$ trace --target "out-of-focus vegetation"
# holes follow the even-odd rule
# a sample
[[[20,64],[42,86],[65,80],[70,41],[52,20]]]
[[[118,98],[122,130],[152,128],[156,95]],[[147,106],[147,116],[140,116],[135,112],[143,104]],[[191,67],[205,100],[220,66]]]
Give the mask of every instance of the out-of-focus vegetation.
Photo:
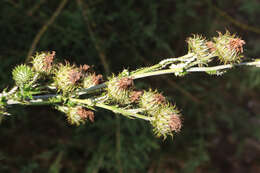
[[[184,120],[184,126],[181,132],[173,138],[162,141],[154,137],[148,123],[137,120],[133,121],[113,115],[108,111],[98,110],[93,124],[89,123],[78,127],[71,126],[64,122],[64,115],[47,107],[17,107],[14,114],[3,121],[0,127],[0,172],[21,172],[25,173],[34,172],[48,172],[52,173],[65,172],[71,173],[76,172],[147,172],[151,173],[172,172],[237,172],[260,172],[260,165],[260,93],[260,68],[238,68],[218,77],[196,74],[179,77],[172,75],[151,78],[135,83],[141,87],[150,86],[158,88],[181,108]],[[217,31],[228,29],[233,33],[237,33],[246,41],[245,52],[247,58],[260,58],[260,34],[259,7],[260,3],[256,0],[239,0],[231,1],[219,0],[215,2],[204,0],[199,1],[189,0],[178,1],[170,0],[155,1],[147,0],[117,0],[113,1],[97,0],[61,0],[57,1],[45,0],[2,0],[0,4],[1,18],[0,22],[1,30],[0,35],[2,42],[0,49],[0,89],[12,85],[11,70],[16,64],[21,63],[30,57],[33,51],[55,50],[58,57],[64,57],[78,64],[87,64],[94,65],[97,71],[104,74],[118,73],[124,68],[135,69],[139,67],[153,64],[164,58],[179,56],[183,55],[187,50],[185,39],[193,33],[200,33],[211,36]]]

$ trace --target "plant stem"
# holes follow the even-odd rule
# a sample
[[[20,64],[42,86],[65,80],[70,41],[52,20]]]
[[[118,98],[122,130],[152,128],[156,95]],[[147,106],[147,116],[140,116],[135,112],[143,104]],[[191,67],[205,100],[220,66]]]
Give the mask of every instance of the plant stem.
[[[102,108],[113,111],[114,113],[118,113],[123,115],[129,118],[130,117],[139,118],[144,120],[151,121],[152,119],[151,117],[147,117],[147,116],[131,112],[131,111],[116,107],[117,106],[113,106],[107,105],[103,103],[95,103],[90,99],[84,99],[84,100],[72,98],[71,97],[70,101],[77,103],[85,104],[90,106],[94,106]]]
[[[233,64],[221,65],[213,67],[193,67],[186,70],[186,72],[201,72],[216,71],[220,70],[229,69],[236,66],[260,66],[260,61],[256,61],[252,62],[245,62],[237,64]],[[152,72],[145,73],[141,74],[133,75],[133,79],[137,79],[142,78],[153,76],[161,75],[165,74],[169,74],[173,73],[178,72],[179,69],[173,68],[172,69],[160,70]]]
[[[159,63],[160,65],[157,64],[151,67],[146,68],[139,71],[133,72],[130,76],[134,79],[138,79],[153,76],[176,73],[181,69],[177,68],[173,68],[154,71],[152,70],[155,70],[161,67],[166,64],[168,65],[175,61],[182,59],[183,60],[184,59],[192,56],[192,54],[188,54],[184,56],[176,59],[172,58],[164,60]],[[230,64],[222,65],[211,67],[192,67],[185,70],[187,72],[204,72],[217,71],[226,69],[230,69],[237,66],[253,66],[260,67],[260,60],[256,59],[255,61],[251,62],[244,62],[237,64]],[[33,100],[29,100],[26,103],[10,99],[7,103],[9,105],[19,104],[36,105],[43,105],[55,103],[52,101],[46,101],[44,100],[57,97],[62,95],[54,94],[46,94],[48,95],[43,95],[33,96]],[[99,91],[107,87],[105,83],[88,88],[84,89],[80,89],[79,91],[75,91],[74,95],[81,95],[88,94]],[[10,95],[17,91],[17,87],[15,87],[6,93],[0,93],[0,97],[2,97]],[[116,110],[116,108],[112,108],[110,107],[104,108],[108,105],[98,105],[101,103],[96,103],[96,106],[111,110],[111,109]],[[57,103],[59,103],[58,100]]]
[[[245,62],[237,64],[233,64],[221,65],[213,67],[194,67],[187,70],[185,71],[190,72],[201,72],[214,71],[226,69],[229,69],[236,66],[254,66],[259,67],[260,65],[260,61],[255,61],[253,62]]]

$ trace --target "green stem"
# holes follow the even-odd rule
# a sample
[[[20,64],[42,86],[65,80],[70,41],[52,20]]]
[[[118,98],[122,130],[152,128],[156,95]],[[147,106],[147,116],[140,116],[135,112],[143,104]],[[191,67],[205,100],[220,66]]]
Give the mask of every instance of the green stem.
[[[186,72],[202,72],[215,71],[227,69],[230,69],[236,66],[255,66],[259,67],[260,65],[260,61],[256,61],[252,62],[246,62],[237,64],[233,64],[221,65],[213,67],[193,67],[186,70]],[[146,77],[155,76],[159,75],[168,74],[174,73],[179,71],[181,69],[171,68],[173,69],[160,70],[152,72],[145,73],[141,74],[133,75],[133,79],[145,78]]]
[[[119,108],[115,106],[105,105],[107,104],[101,103],[95,103],[91,101],[93,100],[87,99],[82,100],[80,99],[70,98],[70,101],[77,103],[85,104],[90,106],[94,106],[109,110],[115,112],[113,113],[118,113],[128,117],[128,118],[130,117],[139,118],[144,120],[151,121],[152,119],[151,117],[147,117],[147,116],[135,113],[132,112],[121,108]]]
[[[153,71],[161,69],[168,65],[173,63],[176,62],[184,62],[188,59],[194,56],[194,54],[193,53],[189,53],[181,57],[173,58],[169,58],[161,61],[157,64],[150,67],[143,68],[143,69],[132,72],[130,76],[134,76],[139,75],[146,73],[153,72]]]
[[[184,56],[179,58],[172,58],[161,61],[159,64],[132,73],[131,76],[134,79],[136,79],[159,75],[176,73],[177,72],[183,69],[178,68],[174,68],[161,70],[153,71],[159,68],[172,63],[177,60],[182,61],[189,58],[193,56],[193,54],[188,54]],[[57,101],[52,100],[50,101],[47,99],[51,98],[56,98],[62,95],[54,94],[48,94],[46,95],[33,96],[33,99],[26,102],[23,102],[11,99],[8,99],[7,104],[10,105],[20,104],[27,105],[49,105],[62,102],[62,100],[57,99]],[[256,59],[255,61],[251,62],[244,62],[237,64],[230,64],[222,65],[211,67],[192,67],[185,70],[187,72],[206,72],[215,71],[233,68],[233,67],[238,66],[253,66],[260,67],[260,60]],[[81,91],[76,91],[75,94],[80,95],[87,94],[100,91],[106,87],[106,83],[102,83],[104,84],[97,85],[90,88],[84,89],[79,90]],[[6,97],[15,93],[17,89],[19,88],[15,87],[5,94],[5,92],[1,93],[0,92],[0,97]],[[105,108],[108,109],[113,109],[112,111],[116,110],[120,111],[118,109],[109,107],[111,108]],[[96,106],[101,107],[106,105],[99,105],[96,102]],[[148,118],[144,116],[142,119],[146,119]],[[128,114],[130,113],[128,112],[124,112],[124,113]],[[135,116],[133,115],[128,115],[133,117]],[[94,103],[90,103],[88,104],[92,104]],[[139,114],[135,114],[138,115],[139,117]]]
[[[260,65],[260,61],[255,61],[253,62],[245,62],[237,64],[233,64],[221,65],[213,67],[194,67],[187,70],[185,71],[192,72],[200,72],[215,71],[226,69],[229,69],[236,66],[255,66],[259,67]]]
[[[163,66],[159,64],[157,64],[150,67],[147,67],[140,70],[135,71],[130,73],[130,76],[132,76],[145,73],[148,72],[158,69],[159,69]]]

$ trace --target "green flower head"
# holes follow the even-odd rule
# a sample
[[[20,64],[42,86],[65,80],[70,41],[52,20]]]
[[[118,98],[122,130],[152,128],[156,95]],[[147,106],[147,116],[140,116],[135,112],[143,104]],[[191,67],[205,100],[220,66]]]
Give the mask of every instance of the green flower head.
[[[28,87],[33,84],[32,83],[34,80],[34,78],[36,74],[32,69],[30,66],[24,64],[20,65],[19,65],[14,68],[12,72],[13,78],[17,86],[18,85],[20,87]]]
[[[173,134],[173,132],[179,132],[182,126],[182,123],[180,118],[179,111],[173,106],[169,106],[162,108],[154,117],[154,118],[151,122],[151,123],[154,128],[153,130],[156,136],[160,137],[163,136],[164,138],[164,140],[167,136],[168,135],[172,136]]]
[[[193,37],[190,37],[186,40],[188,44],[189,53],[194,53],[197,59],[197,60],[201,62],[201,66],[203,64],[207,64],[210,60],[211,56],[212,58],[213,56],[209,50],[208,46],[207,45],[208,41],[206,39],[199,35],[193,35]]]
[[[130,94],[134,87],[133,79],[129,77],[114,77],[110,79],[107,85],[107,89],[109,97],[114,101],[121,104],[128,104],[132,102],[130,98]]]
[[[48,52],[36,53],[36,54],[33,58],[31,64],[32,62],[33,68],[34,70],[40,73],[45,74],[50,74],[53,68],[53,60],[55,55],[55,51],[52,51],[52,53]]]
[[[80,86],[80,82],[82,77],[82,73],[79,68],[75,67],[74,65],[70,65],[69,63],[64,64],[66,65],[60,64],[59,63],[58,67],[54,73],[54,82],[57,88],[64,93],[66,93],[70,92],[74,90]]]

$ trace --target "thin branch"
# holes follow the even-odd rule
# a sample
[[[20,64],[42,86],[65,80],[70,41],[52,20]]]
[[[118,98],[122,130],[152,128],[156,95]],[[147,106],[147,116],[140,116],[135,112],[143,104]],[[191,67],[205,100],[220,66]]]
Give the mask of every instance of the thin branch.
[[[26,61],[28,62],[30,59],[36,47],[36,46],[40,40],[42,36],[46,31],[51,24],[53,23],[60,13],[68,1],[69,0],[62,0],[58,7],[55,11],[51,17],[46,23],[47,24],[44,24],[35,37],[29,50]]]
[[[94,106],[102,108],[109,110],[110,110],[115,113],[118,113],[131,118],[131,117],[135,118],[139,118],[147,121],[151,121],[152,119],[151,117],[147,117],[147,116],[141,114],[135,113],[132,111],[127,110],[114,106],[107,105],[103,103],[95,103],[90,99],[85,99],[81,100],[83,99],[70,98],[70,101],[77,103],[85,104],[87,105]]]
[[[99,43],[96,38],[96,36],[92,29],[90,25],[90,21],[88,13],[88,6],[81,0],[76,0],[79,8],[82,12],[83,19],[84,19],[91,39],[94,44],[95,47],[97,51],[99,56],[98,56],[104,68],[106,74],[109,74],[110,72],[110,70],[108,62],[106,58],[106,56]]]
[[[178,90],[185,96],[194,102],[198,104],[202,103],[201,102],[198,98],[193,95],[188,91],[184,89],[184,88],[180,86],[175,82],[174,81],[169,79],[170,78],[165,77],[164,78],[167,82],[169,84]]]
[[[254,33],[260,34],[260,28],[255,27],[251,26],[245,24],[240,22],[237,20],[233,18],[225,12],[213,5],[214,6],[212,6],[215,11],[220,15],[225,18],[232,23],[238,27],[248,31],[256,32]]]
[[[254,66],[259,67],[260,65],[260,61],[255,61],[253,62],[245,62],[237,64],[233,64],[221,65],[213,67],[194,67],[187,70],[187,72],[201,72],[216,71],[220,70],[229,69],[233,67],[240,66]]]
[[[213,67],[193,67],[186,70],[186,72],[209,72],[221,70],[229,69],[236,66],[253,66],[260,67],[260,61],[256,61],[252,62],[244,62],[237,64],[233,64],[221,65]],[[152,72],[149,72],[141,74],[132,75],[133,79],[138,79],[153,76],[155,76],[167,74],[171,74],[176,72],[176,69],[172,68],[173,69],[160,70]],[[107,83],[103,83],[86,89],[81,89],[75,92],[74,94],[81,95],[89,94],[103,89],[107,87],[106,84]],[[56,97],[59,95],[57,94],[49,94],[45,95],[33,96],[33,100],[37,100],[42,99],[44,100]]]
[[[233,64],[221,65],[213,67],[193,67],[184,71],[188,72],[208,72],[222,70],[229,69],[236,66],[254,66],[259,67],[260,65],[260,61],[256,61],[252,62],[245,62],[237,64]],[[153,76],[168,74],[170,74],[178,72],[181,69],[171,68],[173,69],[160,70],[152,72],[150,72],[142,74],[132,75],[133,79],[138,79]]]

